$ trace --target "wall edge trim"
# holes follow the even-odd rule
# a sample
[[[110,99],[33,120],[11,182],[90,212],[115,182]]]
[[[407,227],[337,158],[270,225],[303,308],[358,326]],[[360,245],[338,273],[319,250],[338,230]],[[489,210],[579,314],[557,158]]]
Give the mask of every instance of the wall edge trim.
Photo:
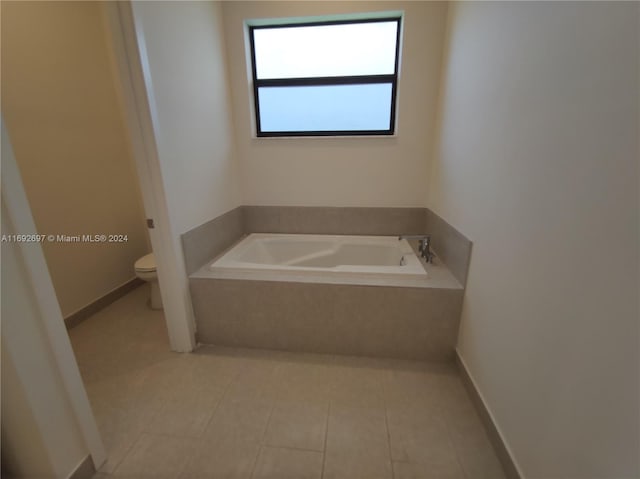
[[[96,472],[93,462],[90,455],[86,455],[80,462],[67,478],[70,479],[91,479]]]
[[[134,289],[142,285],[144,281],[136,277],[134,277],[83,307],[75,312],[70,314],[63,319],[67,330],[70,330],[92,315],[105,308],[120,298]]]
[[[455,349],[455,361],[460,373],[463,384],[468,392],[488,435],[489,439],[504,470],[507,479],[526,479],[525,475],[522,473],[522,469],[518,464],[512,451],[508,444],[493,415],[468,368],[457,347]]]

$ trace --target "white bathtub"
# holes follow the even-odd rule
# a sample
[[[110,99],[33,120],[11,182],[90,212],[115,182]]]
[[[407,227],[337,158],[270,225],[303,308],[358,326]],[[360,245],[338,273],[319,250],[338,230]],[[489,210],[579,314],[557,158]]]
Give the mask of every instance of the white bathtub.
[[[428,277],[427,271],[409,243],[396,237],[373,236],[315,235],[281,234],[261,234],[255,233],[249,235],[205,268],[212,274],[206,276],[223,279],[249,279],[382,285],[422,286]]]

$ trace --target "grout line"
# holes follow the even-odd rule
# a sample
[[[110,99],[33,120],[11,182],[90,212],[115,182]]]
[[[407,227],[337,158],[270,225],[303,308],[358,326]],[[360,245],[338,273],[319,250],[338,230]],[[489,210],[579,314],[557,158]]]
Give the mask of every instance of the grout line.
[[[389,395],[391,386],[388,382],[392,379],[392,375],[395,370],[393,367],[385,371],[382,381],[381,379],[383,394],[383,398],[385,414],[385,423],[387,431],[387,436],[389,456],[390,463],[392,475],[391,474],[392,479],[395,479],[395,472],[393,462],[391,447],[391,439],[388,416],[389,405]]]
[[[473,479],[467,472],[462,461],[461,462],[460,454],[457,447],[452,439],[449,422],[445,418],[445,427],[448,440],[452,448],[456,458],[456,461],[463,475],[467,479]]]
[[[283,449],[296,451],[311,452],[318,453],[323,452],[323,451],[316,449],[312,449],[299,447],[287,446],[281,446],[279,445],[267,444],[266,443],[261,446],[265,448],[276,449]]]
[[[385,400],[385,423],[387,434],[387,439],[389,458],[392,475],[392,478],[395,478],[395,474],[393,466],[392,454],[391,449],[391,441],[388,417],[388,409]]]
[[[270,412],[262,433],[260,442],[261,446],[266,446],[265,442],[266,438],[266,433],[270,424],[276,404],[276,400],[270,400],[271,404]]]
[[[249,477],[253,479],[258,461],[262,452],[265,447],[270,447],[265,444],[266,434],[274,412],[276,404],[277,399],[272,399],[269,400],[271,404],[269,415],[264,427],[259,444],[259,450],[254,461],[252,468],[251,473]],[[278,369],[274,366],[274,371]]]
[[[202,439],[205,438],[205,433],[207,430],[218,410],[226,394],[226,387],[225,390],[218,401],[217,402],[210,416],[203,427],[198,439]]]
[[[258,461],[263,450],[263,446],[264,445],[260,444],[258,450],[258,454],[257,452],[256,457],[252,466],[250,475],[248,476],[252,479],[253,479],[257,465]]]
[[[442,414],[448,442],[453,450],[459,468],[462,473],[464,478],[469,479],[475,479],[470,477],[466,470],[462,461],[457,447],[453,439],[453,436],[451,430],[451,426],[449,422],[447,405],[442,402],[439,401],[439,409]]]
[[[110,476],[115,474],[124,461],[129,455],[134,448],[134,447],[141,439],[142,434],[149,434],[141,431],[137,434],[137,438],[131,442],[130,446],[126,450],[126,452],[122,455],[120,459],[110,472],[105,473]],[[107,462],[109,457],[107,453]],[[105,471],[96,471],[99,472],[103,472]]]
[[[327,408],[327,417],[325,423],[325,432],[323,452],[323,458],[321,472],[321,479],[325,478],[324,477],[325,465],[326,461],[327,449],[328,433],[328,429],[329,419],[331,411],[331,401],[328,401]]]
[[[208,428],[212,421],[221,404],[227,396],[229,390],[230,390],[231,386],[238,378],[242,372],[242,368],[235,374],[231,377],[224,388],[223,394],[218,401],[212,413],[203,429],[202,433],[201,438],[205,436],[205,432]]]

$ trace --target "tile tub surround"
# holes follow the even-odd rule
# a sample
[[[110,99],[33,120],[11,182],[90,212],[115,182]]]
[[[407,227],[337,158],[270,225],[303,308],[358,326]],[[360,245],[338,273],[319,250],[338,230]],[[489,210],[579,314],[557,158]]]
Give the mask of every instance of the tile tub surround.
[[[450,267],[457,280],[464,284],[470,256],[471,242],[435,214],[424,208],[389,208],[241,206],[183,235],[183,247],[190,277],[191,295],[196,320],[198,341],[205,344],[276,349],[292,351],[435,360],[453,360],[461,307],[463,290],[459,285],[427,288],[300,283],[282,280],[262,281],[269,278],[258,277],[247,279],[204,279],[197,274],[197,270],[247,234],[257,232],[303,234],[340,234],[363,235],[431,234],[438,260]]]
[[[244,222],[243,207],[239,206],[185,233],[181,237],[184,257],[187,274],[191,274],[207,261],[231,246],[245,234]]]
[[[197,339],[199,343],[235,347],[248,347],[303,352],[442,361],[453,360],[463,295],[463,289],[344,285],[271,281],[233,280],[191,277],[189,282],[197,327]]]
[[[424,232],[424,208],[393,208],[371,207],[309,207],[287,206],[244,206],[245,228],[245,233],[260,233],[321,234],[359,235],[379,235],[392,236],[402,234],[420,233]]]
[[[182,243],[187,272],[192,273],[228,248],[243,236],[252,233],[327,234],[396,236],[402,234],[431,234],[435,251],[461,284],[465,285],[471,250],[471,241],[437,215],[427,208],[334,207],[262,206],[244,205],[236,208],[183,234]]]
[[[425,209],[426,221],[425,229],[431,236],[433,250],[436,252],[440,259],[450,270],[462,285],[466,285],[467,275],[471,257],[472,242],[438,215],[429,209]]]

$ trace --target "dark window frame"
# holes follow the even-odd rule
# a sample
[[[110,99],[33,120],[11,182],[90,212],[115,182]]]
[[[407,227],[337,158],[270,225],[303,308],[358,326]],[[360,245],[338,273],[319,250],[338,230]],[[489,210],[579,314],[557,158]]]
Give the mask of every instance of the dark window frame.
[[[395,134],[397,90],[399,63],[401,32],[401,16],[345,20],[316,21],[297,23],[285,23],[258,25],[248,25],[251,54],[251,62],[256,128],[256,137],[277,137],[368,136],[390,136]],[[257,79],[257,72],[255,50],[254,31],[264,29],[351,24],[388,22],[397,22],[394,74],[322,77],[285,78],[271,79]],[[347,85],[368,84],[375,84],[377,83],[391,83],[390,129],[380,130],[355,130],[287,131],[265,132],[261,130],[259,99],[259,87],[296,86]]]

